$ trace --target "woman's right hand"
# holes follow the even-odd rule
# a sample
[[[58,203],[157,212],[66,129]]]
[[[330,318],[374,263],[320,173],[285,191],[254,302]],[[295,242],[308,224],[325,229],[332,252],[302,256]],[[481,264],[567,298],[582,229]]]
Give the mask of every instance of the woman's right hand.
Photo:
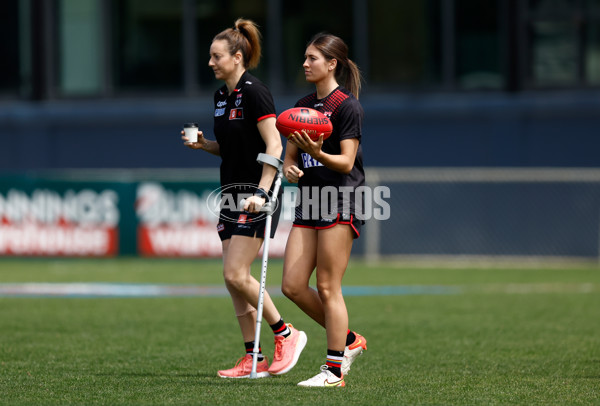
[[[302,177],[304,173],[295,165],[291,165],[286,169],[284,170],[284,174],[289,183],[298,183],[300,177]]]
[[[204,149],[205,145],[207,144],[207,140],[204,138],[203,133],[202,131],[198,131],[198,138],[197,142],[190,142],[188,138],[184,134],[186,133],[183,131],[181,131],[182,137],[181,137],[184,141],[184,145],[185,145],[192,149]]]

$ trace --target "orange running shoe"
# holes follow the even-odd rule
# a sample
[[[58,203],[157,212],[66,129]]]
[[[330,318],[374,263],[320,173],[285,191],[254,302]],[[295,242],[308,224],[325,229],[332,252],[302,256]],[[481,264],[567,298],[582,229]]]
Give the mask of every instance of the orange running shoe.
[[[343,375],[345,375],[349,372],[351,365],[355,360],[358,356],[362,354],[363,350],[367,350],[367,343],[366,339],[362,336],[355,332],[354,333],[356,337],[354,342],[348,346],[345,347],[344,355],[341,368]]]
[[[218,371],[218,376],[225,378],[249,378],[252,370],[253,356],[252,354],[246,354],[245,356],[239,359],[234,367],[230,369],[226,370],[222,370]],[[257,374],[257,378],[269,377],[270,375],[268,371],[269,366],[266,356],[262,361],[258,361],[256,370]]]
[[[292,369],[296,364],[302,351],[307,343],[307,337],[305,333],[294,328],[291,323],[286,324],[292,333],[287,337],[279,336],[275,336],[275,348],[273,361],[268,370],[271,375],[281,375],[286,373]]]

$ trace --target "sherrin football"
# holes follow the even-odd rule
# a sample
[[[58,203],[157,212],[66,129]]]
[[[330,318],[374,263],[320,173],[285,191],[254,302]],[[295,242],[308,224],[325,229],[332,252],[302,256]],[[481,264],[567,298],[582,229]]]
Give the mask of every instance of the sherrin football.
[[[296,107],[284,111],[277,117],[276,124],[276,128],[284,137],[288,138],[290,134],[298,131],[305,130],[311,139],[314,141],[318,140],[320,134],[323,134],[323,139],[327,139],[331,134],[333,128],[330,119],[322,113],[314,109],[302,107]]]

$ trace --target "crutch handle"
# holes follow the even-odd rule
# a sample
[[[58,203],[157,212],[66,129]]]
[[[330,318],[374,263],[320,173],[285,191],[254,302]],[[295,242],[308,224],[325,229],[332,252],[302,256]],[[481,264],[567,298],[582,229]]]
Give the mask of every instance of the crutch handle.
[[[269,201],[267,201],[261,208],[259,211],[262,212],[269,212],[271,209],[271,202]],[[241,208],[243,208],[244,207],[246,203],[246,199],[242,199],[240,202]]]

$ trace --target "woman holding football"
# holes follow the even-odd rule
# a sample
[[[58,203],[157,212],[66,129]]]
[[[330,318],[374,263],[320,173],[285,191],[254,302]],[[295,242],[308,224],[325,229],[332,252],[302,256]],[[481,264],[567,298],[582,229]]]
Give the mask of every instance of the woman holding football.
[[[214,93],[214,131],[216,141],[206,139],[198,130],[198,142],[191,142],[183,135],[184,144],[193,149],[200,149],[221,157],[220,176],[222,201],[237,202],[238,206],[222,205],[217,228],[222,244],[225,284],[230,294],[246,348],[246,355],[239,360],[233,368],[218,371],[219,376],[225,378],[248,378],[251,372],[260,284],[251,274],[250,268],[262,245],[265,234],[265,215],[259,211],[272,193],[276,169],[268,165],[260,166],[256,161],[258,153],[265,153],[279,159],[282,152],[281,138],[275,126],[276,116],[272,95],[267,87],[247,71],[257,66],[261,55],[260,33],[255,23],[249,20],[237,19],[234,28],[228,28],[214,37],[210,49],[209,67],[213,69],[216,78],[223,81],[224,85]],[[306,343],[306,334],[284,322],[266,290],[264,296],[263,315],[275,334],[275,355],[270,367],[267,359],[259,352],[257,366],[257,378],[286,373],[295,365]],[[273,238],[280,213],[275,212],[272,219],[271,238]],[[238,207],[243,195],[254,194],[247,198],[243,208]]]
[[[348,330],[348,315],[342,292],[342,279],[347,267],[354,238],[359,237],[362,221],[356,217],[357,205],[354,190],[365,183],[361,145],[363,110],[358,100],[362,77],[358,68],[348,57],[348,49],[343,40],[330,34],[320,33],[313,37],[306,48],[304,67],[306,80],[315,85],[317,91],[297,101],[295,107],[307,107],[320,111],[330,118],[334,129],[331,136],[324,141],[322,136],[316,141],[311,140],[305,131],[292,133],[288,138],[284,163],[284,173],[289,182],[298,183],[300,200],[295,213],[295,220],[286,245],[282,287],[283,293],[294,302],[309,316],[326,329],[327,343],[327,358],[319,374],[297,385],[304,386],[331,387],[345,386],[344,375],[348,373],[351,363],[367,348],[365,338],[355,332]],[[331,187],[337,188],[337,195],[328,201],[322,199],[332,194],[320,192],[325,188],[331,191]],[[316,268],[316,289],[309,287],[309,279]]]

